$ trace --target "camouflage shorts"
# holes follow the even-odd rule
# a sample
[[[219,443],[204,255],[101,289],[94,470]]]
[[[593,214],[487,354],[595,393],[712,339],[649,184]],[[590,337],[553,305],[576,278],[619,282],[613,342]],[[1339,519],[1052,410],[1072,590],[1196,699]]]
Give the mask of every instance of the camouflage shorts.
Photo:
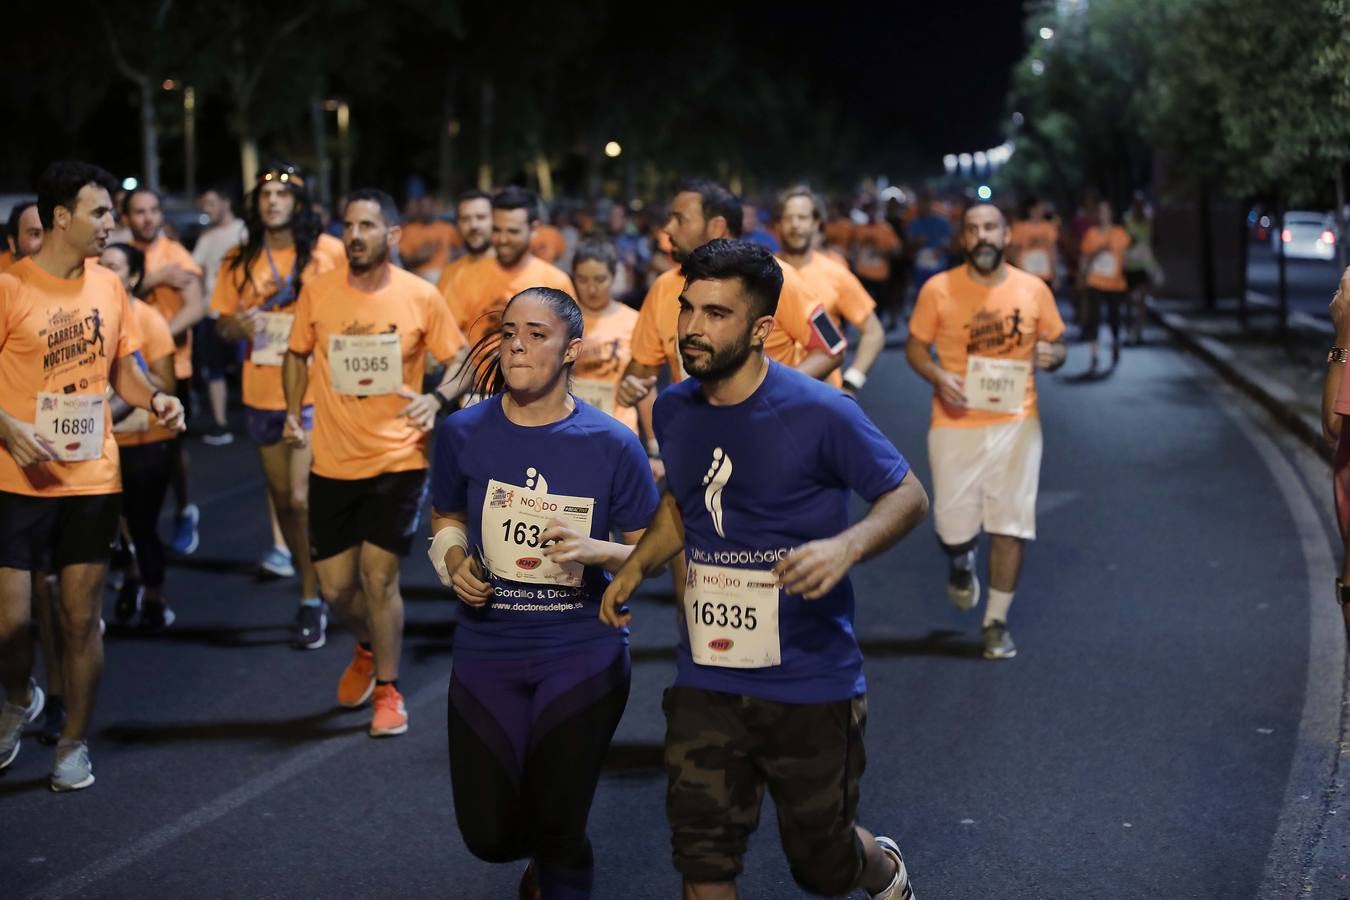
[[[860,780],[865,764],[863,737],[866,715],[865,697],[817,704],[788,704],[698,689],[674,687],[667,690],[662,703],[668,720],[664,756],[668,776],[667,813],[672,830],[673,864],[688,883],[730,882],[740,873],[748,839],[757,826],[766,785],[777,809],[781,842],[797,883],[818,894],[843,894],[857,886],[866,860],[854,828]]]

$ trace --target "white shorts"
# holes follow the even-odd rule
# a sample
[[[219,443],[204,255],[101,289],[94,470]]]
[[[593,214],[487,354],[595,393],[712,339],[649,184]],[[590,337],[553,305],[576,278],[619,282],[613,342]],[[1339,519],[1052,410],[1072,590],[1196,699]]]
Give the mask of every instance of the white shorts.
[[[940,427],[929,429],[928,450],[934,491],[933,511],[938,538],[948,546],[960,545],[975,538],[981,531],[1031,540],[1035,538],[1035,517],[1042,449],[1042,435],[1039,419],[1034,417],[1001,424],[973,427]]]

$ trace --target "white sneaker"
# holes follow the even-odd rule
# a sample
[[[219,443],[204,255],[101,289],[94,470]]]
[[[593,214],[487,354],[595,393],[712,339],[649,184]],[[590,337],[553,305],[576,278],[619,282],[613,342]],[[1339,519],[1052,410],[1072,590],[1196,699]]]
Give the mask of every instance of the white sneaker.
[[[14,760],[19,750],[23,728],[37,719],[45,706],[45,693],[30,676],[29,682],[30,702],[25,706],[8,703],[0,694],[0,770],[7,768]]]
[[[969,611],[978,605],[980,598],[980,582],[974,571],[975,561],[975,553],[972,549],[965,556],[964,566],[952,564],[950,569],[947,590],[948,598],[958,610]]]
[[[870,900],[914,900],[915,896],[910,882],[905,863],[898,847],[891,838],[879,835],[874,838],[878,845],[885,853],[893,858],[897,865],[897,871],[890,885],[880,893],[874,894],[869,894]]]

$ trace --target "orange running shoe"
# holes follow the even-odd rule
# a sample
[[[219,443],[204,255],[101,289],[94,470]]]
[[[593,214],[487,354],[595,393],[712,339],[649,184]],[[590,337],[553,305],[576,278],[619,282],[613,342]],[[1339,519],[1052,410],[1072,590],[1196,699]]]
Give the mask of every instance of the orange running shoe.
[[[372,737],[400,735],[407,731],[408,721],[403,695],[391,684],[377,686],[375,691],[373,705],[373,715],[369,733]]]
[[[354,708],[362,706],[371,696],[375,689],[374,663],[372,651],[364,649],[358,643],[352,660],[342,674],[337,691],[337,700],[343,707]]]

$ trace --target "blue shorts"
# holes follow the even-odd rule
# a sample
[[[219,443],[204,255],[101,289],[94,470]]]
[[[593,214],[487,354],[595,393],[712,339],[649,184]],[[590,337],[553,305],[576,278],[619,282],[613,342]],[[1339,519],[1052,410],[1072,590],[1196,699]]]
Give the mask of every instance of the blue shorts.
[[[248,432],[253,441],[262,446],[271,446],[282,441],[287,414],[286,410],[262,410],[245,406],[245,419]],[[301,412],[301,425],[306,430],[313,430],[313,405],[305,405]]]

